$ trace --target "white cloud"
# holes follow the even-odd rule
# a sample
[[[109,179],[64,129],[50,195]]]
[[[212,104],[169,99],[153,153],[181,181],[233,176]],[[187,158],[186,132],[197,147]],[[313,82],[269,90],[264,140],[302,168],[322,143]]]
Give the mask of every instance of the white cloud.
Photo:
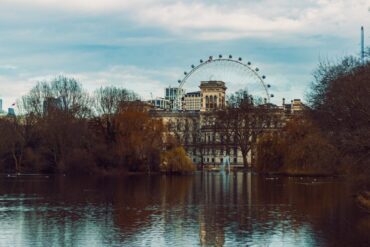
[[[155,71],[127,65],[133,55],[127,51],[131,47],[126,45],[150,45],[167,42],[173,45],[174,62],[181,64],[183,57],[179,57],[174,47],[181,47],[182,40],[221,41],[215,49],[235,50],[227,41],[243,38],[243,42],[248,38],[258,38],[269,45],[268,49],[274,48],[274,41],[281,46],[310,48],[313,54],[318,47],[331,48],[336,51],[348,45],[350,52],[357,48],[359,33],[359,26],[370,22],[370,15],[367,10],[370,5],[370,0],[317,0],[295,1],[290,0],[220,1],[125,0],[0,0],[0,20],[4,21],[0,28],[2,53],[9,56],[4,56],[0,62],[0,69],[10,74],[0,76],[0,94],[5,100],[4,106],[8,105],[30,89],[38,79],[54,77],[60,73],[53,73],[58,69],[87,71],[92,70],[96,71],[65,74],[79,79],[90,91],[103,85],[112,84],[122,86],[140,93],[144,98],[149,98],[151,92],[155,96],[163,96],[163,88],[171,82],[176,82],[182,70],[171,67]],[[279,53],[281,64],[291,63],[291,67],[279,69],[276,61],[271,67],[269,75],[275,75],[271,79],[279,88],[279,83],[284,86],[284,92],[276,92],[277,96],[300,97],[309,74],[300,75],[304,66],[295,63],[302,58],[293,58],[288,61],[281,59],[285,54]],[[121,53],[107,52],[98,53],[94,48],[79,51],[78,45],[118,45]],[[183,49],[194,49],[202,54],[202,46],[197,47],[198,41]],[[339,42],[336,38],[350,38],[349,42],[339,48]],[[309,36],[325,36],[325,39],[310,39]],[[116,58],[117,53],[127,57],[121,60]],[[333,45],[321,43],[331,40]],[[112,66],[112,64],[127,64],[124,66]],[[142,52],[140,56],[151,56]],[[241,53],[249,50],[240,48]],[[259,61],[265,63],[263,59]]]
[[[18,77],[17,78],[4,76],[0,76],[0,99],[3,99],[3,110],[7,110],[7,108],[11,106],[16,100],[18,98],[22,95],[26,94],[31,87],[32,87],[33,83],[31,79],[22,78]]]
[[[359,32],[356,28],[370,19],[367,9],[370,5],[369,0],[358,0],[354,1],[344,0],[317,0],[297,1],[285,0],[239,1],[199,1],[137,0],[133,1],[111,0],[97,0],[93,1],[87,0],[66,0],[62,1],[56,0],[4,0],[9,4],[28,4],[32,7],[54,9],[63,9],[70,12],[81,12],[86,15],[111,15],[129,19],[134,23],[147,27],[158,27],[170,31],[174,34],[190,39],[217,39],[233,39],[245,37],[276,37],[284,35],[301,33],[305,34],[328,33],[342,36]]]
[[[14,65],[8,64],[0,64],[0,70],[16,70],[18,67]]]
[[[164,88],[170,85],[176,87],[176,80],[179,74],[180,68],[171,67],[166,69],[156,70],[150,70],[132,66],[115,66],[108,69],[97,71],[93,71],[77,73],[64,73],[62,72],[39,75],[23,74],[16,77],[12,76],[8,77],[4,76],[0,76],[0,98],[4,99],[3,108],[10,107],[12,103],[16,102],[20,97],[28,93],[31,88],[35,85],[37,81],[51,80],[57,76],[62,74],[68,77],[73,77],[79,81],[87,91],[91,93],[98,88],[112,85],[132,90],[139,94],[143,99],[147,99],[164,96]],[[269,93],[274,93],[275,97],[272,102],[280,104],[283,97],[288,99],[293,98],[302,98],[306,84],[299,82],[300,77],[297,75],[283,75],[275,70],[273,75],[266,80],[266,82],[273,85]],[[228,93],[232,93],[243,87],[239,85],[228,85]],[[273,70],[273,64],[266,67]],[[295,84],[290,80],[296,78]],[[185,89],[189,89],[189,85],[185,85]],[[274,70],[280,69],[275,66]]]
[[[152,96],[163,96],[164,92],[164,87],[168,85],[165,79],[158,79],[161,78],[165,78],[169,81],[175,81],[177,74],[175,69],[163,70],[153,70],[143,69],[133,66],[115,66],[106,70],[91,72],[72,74],[65,74],[79,80],[90,92],[102,86],[108,86],[113,85],[118,86],[135,91],[137,93],[144,99],[148,99]]]
[[[178,69],[158,70],[153,70],[143,69],[133,66],[115,66],[105,70],[91,72],[71,73],[65,73],[61,72],[57,73],[50,73],[42,75],[37,75],[23,74],[16,77],[12,76],[0,76],[0,96],[3,100],[3,107],[6,108],[15,102],[24,95],[28,93],[31,88],[39,81],[49,81],[59,75],[63,75],[77,79],[82,84],[85,89],[91,93],[102,86],[110,86],[112,85],[132,90],[139,94],[144,99],[150,99],[151,95],[162,97],[164,96],[164,88],[169,85],[169,82],[175,82],[178,74]],[[159,77],[167,79],[165,80],[160,80]]]

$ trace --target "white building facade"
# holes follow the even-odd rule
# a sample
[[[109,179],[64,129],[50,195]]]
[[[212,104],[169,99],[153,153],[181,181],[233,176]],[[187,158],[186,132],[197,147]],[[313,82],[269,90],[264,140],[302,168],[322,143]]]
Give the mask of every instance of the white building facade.
[[[186,111],[200,111],[201,107],[201,92],[199,91],[195,91],[197,92],[190,92],[185,94],[182,100],[182,109]]]

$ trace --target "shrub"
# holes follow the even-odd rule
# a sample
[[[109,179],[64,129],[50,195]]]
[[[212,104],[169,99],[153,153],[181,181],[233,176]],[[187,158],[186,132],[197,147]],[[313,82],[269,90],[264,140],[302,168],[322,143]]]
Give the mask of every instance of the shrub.
[[[178,147],[172,149],[168,151],[163,152],[161,155],[161,159],[160,170],[161,172],[172,173],[189,173],[195,171],[195,166],[187,155],[183,147]]]
[[[289,151],[285,153],[284,162],[284,170],[289,173],[335,173],[337,170],[337,168],[339,153],[336,148],[332,145],[327,140],[317,133],[312,133],[292,145],[289,146]]]
[[[328,174],[337,173],[339,169],[339,157],[341,156],[338,150],[312,122],[307,116],[296,116],[288,122],[280,135],[265,135],[260,138],[257,145],[257,163],[256,170],[262,172],[281,172],[293,174]]]

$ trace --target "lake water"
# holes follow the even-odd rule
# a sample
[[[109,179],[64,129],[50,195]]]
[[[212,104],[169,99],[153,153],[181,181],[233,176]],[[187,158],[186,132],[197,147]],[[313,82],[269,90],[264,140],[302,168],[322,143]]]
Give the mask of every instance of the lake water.
[[[326,178],[275,178],[240,172],[228,174],[218,173],[198,173],[193,176],[156,176],[135,175],[118,178],[81,178],[34,176],[22,176],[15,178],[4,175],[0,177],[0,246],[357,246],[370,246],[370,215],[358,210],[351,197],[352,192],[350,184],[340,179]]]

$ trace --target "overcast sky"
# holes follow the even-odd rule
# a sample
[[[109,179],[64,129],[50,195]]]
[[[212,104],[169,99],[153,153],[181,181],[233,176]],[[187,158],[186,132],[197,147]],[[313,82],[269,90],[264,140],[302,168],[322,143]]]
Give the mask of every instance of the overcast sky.
[[[189,70],[189,66],[211,55],[229,54],[249,60],[256,64],[267,77],[267,82],[272,85],[271,92],[276,95],[275,101],[280,102],[281,98],[303,98],[312,77],[312,73],[320,58],[337,59],[346,55],[359,55],[360,39],[360,26],[365,25],[365,37],[369,41],[370,25],[370,0],[238,0],[231,1],[215,0],[200,1],[150,0],[0,0],[0,98],[4,99],[4,109],[29,90],[38,81],[62,74],[76,77],[87,90],[91,91],[103,85],[115,85],[134,90],[145,98],[149,98],[151,92],[155,96],[163,96],[163,87],[170,85],[175,86],[185,70]]]

